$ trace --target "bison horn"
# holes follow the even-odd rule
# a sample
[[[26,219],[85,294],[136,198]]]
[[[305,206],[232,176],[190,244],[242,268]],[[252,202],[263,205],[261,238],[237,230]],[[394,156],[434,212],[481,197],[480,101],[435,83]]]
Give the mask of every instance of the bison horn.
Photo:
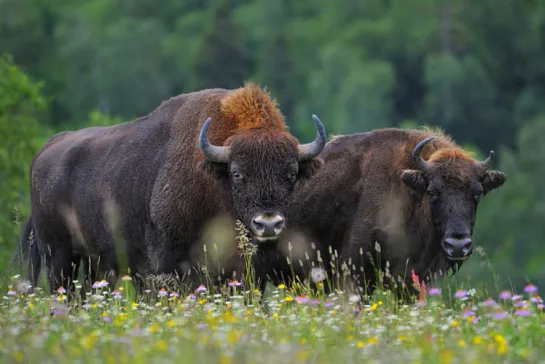
[[[494,160],[495,154],[493,150],[490,150],[489,155],[485,160],[478,162],[477,161],[477,165],[483,169],[483,170],[487,170],[491,162]]]
[[[316,138],[313,142],[298,146],[298,160],[301,161],[309,160],[315,157],[320,154],[325,146],[327,138],[325,129],[321,121],[316,115],[312,115],[317,129],[317,134]]]
[[[430,167],[427,161],[426,161],[421,157],[420,153],[423,147],[435,137],[431,136],[423,140],[418,143],[415,147],[412,152],[412,155],[413,161],[418,169],[425,171],[429,170]]]
[[[199,147],[205,158],[213,162],[220,163],[227,163],[229,159],[230,151],[230,147],[222,146],[218,146],[211,144],[207,136],[208,128],[211,122],[210,116],[204,123],[200,132],[199,139]]]

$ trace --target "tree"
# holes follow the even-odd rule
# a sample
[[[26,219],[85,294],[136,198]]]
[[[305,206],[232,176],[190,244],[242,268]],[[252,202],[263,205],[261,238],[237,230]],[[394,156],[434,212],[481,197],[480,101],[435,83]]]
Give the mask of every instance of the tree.
[[[41,129],[37,121],[37,116],[39,112],[44,110],[46,105],[45,99],[41,94],[43,83],[33,81],[15,65],[11,56],[3,55],[0,58],[0,133],[2,140],[0,148],[0,266],[3,266],[9,256],[15,252],[14,248],[19,232],[18,227],[14,222],[16,217],[15,210],[23,218],[29,213],[29,168],[33,156],[47,137],[48,132]]]

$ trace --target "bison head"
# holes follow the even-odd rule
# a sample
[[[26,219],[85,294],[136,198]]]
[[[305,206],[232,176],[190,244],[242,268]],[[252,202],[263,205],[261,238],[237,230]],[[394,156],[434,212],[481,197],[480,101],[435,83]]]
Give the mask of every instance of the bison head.
[[[211,119],[207,119],[202,128],[199,138],[199,148],[205,157],[204,168],[221,181],[230,196],[235,217],[243,222],[250,230],[254,238],[260,242],[278,239],[285,226],[285,210],[289,197],[298,181],[312,176],[324,162],[316,156],[324,149],[326,141],[325,129],[318,117],[313,115],[317,130],[316,139],[311,143],[299,145],[296,139],[286,131],[274,131],[261,128],[257,128],[241,131],[228,139],[225,146],[212,145],[208,139],[207,132]]]
[[[477,162],[463,155],[461,150],[450,153],[439,154],[433,161],[423,159],[420,153],[425,144],[431,141],[434,137],[428,137],[417,144],[412,153],[412,159],[416,169],[404,170],[402,174],[402,179],[405,184],[422,195],[427,199],[436,233],[440,238],[442,250],[449,261],[463,261],[472,254],[472,235],[478,203],[488,192],[503,185],[506,180],[506,175],[500,171],[488,170],[489,165],[494,157],[494,152],[490,151],[488,158],[483,161]]]

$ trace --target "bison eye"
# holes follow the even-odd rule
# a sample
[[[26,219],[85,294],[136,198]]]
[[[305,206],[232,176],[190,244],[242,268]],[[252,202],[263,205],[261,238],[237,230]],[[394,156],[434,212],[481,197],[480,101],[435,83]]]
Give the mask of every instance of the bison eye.
[[[479,191],[475,193],[474,197],[476,202],[479,202],[481,199],[483,195],[483,192],[481,191]]]
[[[431,201],[435,201],[437,199],[437,195],[435,191],[431,189],[427,189],[427,191],[426,192],[428,196]]]

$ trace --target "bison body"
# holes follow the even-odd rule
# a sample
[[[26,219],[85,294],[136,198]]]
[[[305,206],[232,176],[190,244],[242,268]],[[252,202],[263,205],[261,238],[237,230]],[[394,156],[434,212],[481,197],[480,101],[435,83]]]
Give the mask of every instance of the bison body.
[[[351,282],[371,293],[379,281],[378,270],[385,275],[383,282],[388,285],[396,281],[411,285],[412,271],[424,281],[458,267],[472,254],[471,240],[478,203],[482,197],[505,182],[506,176],[501,172],[487,169],[494,152],[483,163],[475,160],[442,132],[430,130],[407,130],[390,128],[364,133],[336,137],[327,144],[320,156],[326,165],[294,195],[289,218],[290,226],[284,239],[303,239],[314,242],[316,249],[311,252],[317,267],[318,250],[322,267],[330,272],[330,285],[349,276]]]
[[[317,117],[318,137],[314,142],[302,145],[289,133],[281,113],[267,92],[250,83],[237,90],[210,89],[170,98],[148,115],[129,122],[107,127],[96,127],[61,133],[51,138],[34,158],[30,171],[31,188],[32,226],[39,255],[45,262],[51,290],[61,286],[67,287],[82,258],[85,270],[91,280],[104,273],[114,282],[122,263],[137,278],[154,274],[199,275],[199,265],[209,263],[217,276],[221,273],[230,278],[234,270],[240,276],[242,268],[234,239],[234,222],[237,218],[248,227],[253,242],[270,250],[285,225],[286,205],[295,186],[300,180],[310,177],[323,163],[315,157],[325,145],[325,132]],[[226,230],[217,234],[217,226],[224,226]]]

